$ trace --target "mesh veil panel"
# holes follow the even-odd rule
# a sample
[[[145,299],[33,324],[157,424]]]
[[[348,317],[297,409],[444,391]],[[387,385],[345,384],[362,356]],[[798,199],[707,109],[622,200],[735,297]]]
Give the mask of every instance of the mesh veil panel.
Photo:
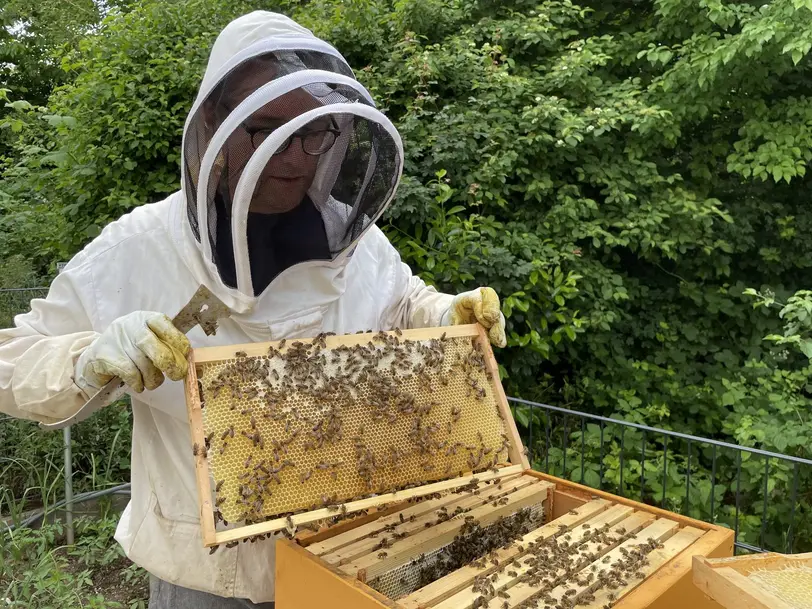
[[[399,141],[378,122],[346,111],[328,112],[331,105],[348,103],[374,107],[358,84],[338,83],[306,71],[311,70],[329,71],[353,79],[351,69],[336,56],[321,52],[283,50],[255,57],[237,66],[219,82],[189,121],[184,142],[184,175],[188,218],[196,239],[209,241],[212,259],[226,285],[235,286],[234,240],[251,239],[255,245],[264,240],[284,243],[278,232],[288,226],[295,209],[304,202],[319,212],[314,216],[299,214],[323,237],[311,254],[299,248],[303,240],[296,241],[295,253],[261,250],[263,259],[257,263],[284,265],[270,274],[271,278],[293,263],[310,259],[330,259],[339,254],[369,226],[396,189],[400,163]],[[304,126],[284,130],[287,136],[261,170],[246,178],[257,177],[250,202],[248,235],[230,235],[233,200],[247,164],[263,142],[292,119],[314,109],[318,115]],[[201,229],[197,203],[202,163],[217,130],[228,119],[225,142],[218,150],[205,187],[206,229]],[[293,74],[275,97],[254,111],[246,103],[240,111],[247,116],[228,118],[249,95],[272,81]],[[249,242],[252,275],[256,277],[254,250]],[[267,223],[256,215],[280,217],[279,223]],[[269,233],[256,234],[259,226],[272,226]],[[313,82],[314,77],[327,82]],[[255,286],[255,292],[266,286]]]
[[[198,182],[201,162],[214,134],[236,104],[228,105],[226,97],[233,92],[239,93],[243,98],[261,86],[272,80],[294,72],[310,69],[330,71],[349,77],[353,76],[351,69],[339,58],[328,53],[304,50],[278,50],[252,58],[236,66],[222,79],[192,116],[185,134],[183,178],[187,195],[187,215],[194,234],[197,239],[201,238],[196,206]],[[216,226],[210,226],[209,236],[211,240],[216,233]],[[210,223],[217,220],[212,208],[209,212]]]
[[[366,229],[380,211],[381,207],[390,197],[396,186],[399,153],[397,145],[390,135],[380,124],[362,117],[351,115],[338,115],[340,124],[345,125],[341,131],[348,134],[346,147],[338,172],[339,176],[333,183],[328,196],[314,188],[310,196],[321,211],[332,254],[336,255],[342,251]]]

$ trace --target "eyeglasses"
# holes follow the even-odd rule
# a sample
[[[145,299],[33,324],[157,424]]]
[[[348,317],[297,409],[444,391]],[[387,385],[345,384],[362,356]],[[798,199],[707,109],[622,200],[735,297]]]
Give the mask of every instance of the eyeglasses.
[[[276,155],[286,151],[294,138],[300,139],[303,151],[308,155],[317,156],[326,153],[334,144],[341,132],[336,128],[333,120],[331,118],[332,127],[327,127],[316,129],[303,127],[284,140],[282,144],[273,154]],[[250,136],[254,150],[258,148],[276,128],[252,128],[243,123],[243,127]]]

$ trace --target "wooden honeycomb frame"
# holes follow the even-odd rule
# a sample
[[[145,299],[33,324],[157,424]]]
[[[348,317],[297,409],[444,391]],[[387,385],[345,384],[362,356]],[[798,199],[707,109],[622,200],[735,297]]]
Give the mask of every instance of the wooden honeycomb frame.
[[[312,503],[307,507],[301,503],[305,500],[297,495],[298,505],[282,496],[275,505],[259,506],[267,510],[262,521],[235,527],[234,522],[243,519],[231,517],[232,528],[217,530],[215,514],[224,507],[215,505],[214,472],[235,471],[246,463],[257,469],[238,448],[218,450],[218,438],[222,427],[207,429],[207,420],[228,421],[237,416],[234,404],[229,402],[230,414],[221,404],[220,390],[213,390],[213,370],[221,370],[239,360],[237,354],[247,362],[255,360],[273,368],[273,363],[267,364],[269,350],[289,350],[298,343],[310,344],[314,338],[194,349],[189,357],[189,371],[185,383],[187,407],[194,449],[203,543],[208,547],[232,543],[250,537],[298,527],[303,525],[336,517],[338,508],[345,515],[378,508],[384,504],[406,500],[469,485],[474,478],[483,481],[519,472],[529,467],[505,394],[499,379],[498,368],[485,331],[477,324],[459,326],[408,330],[383,333],[363,333],[340,336],[327,336],[319,338],[327,354],[350,349],[357,345],[372,345],[374,341],[389,341],[393,344],[408,344],[441,345],[453,355],[461,344],[472,352],[472,345],[482,357],[480,361],[482,366],[481,387],[475,384],[481,395],[463,396],[453,377],[441,385],[431,382],[432,390],[439,395],[432,403],[438,412],[455,407],[476,418],[469,425],[465,417],[457,417],[462,430],[468,424],[468,436],[476,433],[482,448],[489,442],[496,455],[496,436],[505,438],[498,462],[496,458],[489,469],[484,469],[484,463],[473,468],[464,467],[460,459],[445,464],[443,471],[416,474],[415,466],[406,464],[412,478],[401,485],[393,484],[396,490],[388,492],[386,488],[367,489],[373,492],[365,493],[356,488],[347,491],[332,504],[322,508]],[[298,486],[303,477],[308,481],[317,469],[310,467],[307,474],[282,471],[276,475],[280,489],[292,489]],[[254,431],[265,424],[254,414],[248,415],[244,397],[239,412],[246,412],[241,418],[247,421],[250,416]],[[280,424],[275,433],[266,433],[263,428],[263,450],[267,451],[265,444],[284,435]],[[406,433],[395,428],[399,421],[391,424],[385,435],[397,438]],[[222,443],[248,443],[233,432]],[[224,479],[226,486],[236,487],[237,483]],[[448,438],[452,438],[452,426],[448,425]],[[321,459],[319,466],[329,463],[329,459]],[[391,376],[397,379],[394,363]],[[396,353],[391,360],[404,357]],[[269,415],[267,425],[274,424]],[[210,404],[218,404],[216,412]],[[455,459],[456,452],[446,460]],[[318,483],[325,486],[325,479]]]
[[[700,556],[694,557],[693,568],[693,578],[696,586],[726,609],[807,609],[812,606],[812,587],[809,582],[812,575],[812,553],[789,555],[774,553],[761,554],[727,558],[709,559]],[[755,573],[789,574],[800,565],[806,569],[805,586],[791,586],[795,594],[805,587],[804,603],[800,604],[782,599],[756,579],[750,576]]]
[[[597,590],[587,604],[577,606],[598,609],[609,606],[613,609],[718,609],[718,605],[704,596],[691,580],[691,563],[694,556],[720,557],[731,556],[733,549],[733,531],[529,470],[517,477],[503,479],[502,486],[536,483],[545,485],[545,524],[491,555],[498,562],[470,563],[405,596],[393,599],[382,594],[369,585],[375,575],[393,561],[402,562],[401,551],[409,548],[409,540],[421,544],[421,539],[410,535],[388,548],[388,555],[377,561],[368,553],[364,562],[378,565],[377,569],[360,570],[356,553],[364,548],[364,539],[377,529],[379,538],[386,524],[401,522],[398,512],[391,511],[360,523],[343,523],[317,534],[277,542],[276,565],[276,605],[278,609],[314,609],[328,606],[339,609],[472,609],[480,594],[472,590],[472,583],[487,576],[496,590],[505,592],[508,596],[494,596],[486,606],[490,609],[518,609],[534,594],[534,586],[518,580],[528,568],[521,557],[527,555],[529,544],[554,539],[557,545],[567,535],[569,544],[577,544],[580,552],[596,553],[591,563],[578,567],[580,574],[608,568],[604,558],[612,565],[625,556],[624,552],[653,539],[663,545],[647,554],[648,563],[638,567],[645,579],[629,578],[627,583],[614,590]],[[419,514],[427,509],[435,510],[440,501],[468,501],[468,498],[452,497],[425,501],[401,507],[406,515]],[[551,592],[555,604],[561,604],[570,585],[576,588],[574,599],[590,592],[574,583],[566,586],[558,585]],[[622,536],[610,543],[586,537],[590,532],[605,525],[611,527],[609,534]],[[481,494],[494,491],[490,484],[480,489]],[[517,568],[511,562],[518,557],[522,564]],[[432,529],[428,528],[423,537],[430,538]]]

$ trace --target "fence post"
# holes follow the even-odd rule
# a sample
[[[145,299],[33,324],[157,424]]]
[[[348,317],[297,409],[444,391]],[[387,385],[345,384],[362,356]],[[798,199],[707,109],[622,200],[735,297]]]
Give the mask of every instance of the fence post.
[[[71,427],[69,426],[63,429],[64,449],[64,466],[65,488],[65,499],[66,501],[65,508],[66,540],[68,545],[74,545],[73,506],[72,458],[71,435]]]
[[[64,453],[63,457],[64,461],[65,495],[65,522],[66,540],[68,545],[73,545],[75,540],[74,536],[73,513],[73,495],[72,462],[71,427],[69,426],[63,429]],[[60,262],[57,265],[57,272],[61,273],[64,267],[68,263]]]

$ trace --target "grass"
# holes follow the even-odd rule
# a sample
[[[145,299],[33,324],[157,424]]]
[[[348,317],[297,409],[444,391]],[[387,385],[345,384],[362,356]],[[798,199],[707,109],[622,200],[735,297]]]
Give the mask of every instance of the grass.
[[[110,498],[98,502],[100,517],[80,517],[75,520],[75,544],[67,547],[63,525],[58,522],[45,523],[40,529],[20,529],[0,532],[0,606],[31,609],[119,608],[138,609],[147,607],[148,581],[146,573],[128,560],[113,536],[118,517],[113,511]],[[18,524],[34,509],[47,509],[64,496],[63,442],[61,433],[44,432],[31,422],[6,419],[0,421],[0,518]],[[125,401],[108,407],[72,430],[74,493],[108,488],[129,481],[131,434],[130,411]]]
[[[64,529],[60,523],[48,524],[39,529],[20,529],[12,533],[6,532],[0,535],[0,605],[33,609],[121,608],[142,609],[146,607],[148,595],[148,576],[143,570],[128,561],[113,537],[117,520],[117,515],[107,513],[95,519],[81,517],[75,521],[77,541],[72,547],[64,545]]]

